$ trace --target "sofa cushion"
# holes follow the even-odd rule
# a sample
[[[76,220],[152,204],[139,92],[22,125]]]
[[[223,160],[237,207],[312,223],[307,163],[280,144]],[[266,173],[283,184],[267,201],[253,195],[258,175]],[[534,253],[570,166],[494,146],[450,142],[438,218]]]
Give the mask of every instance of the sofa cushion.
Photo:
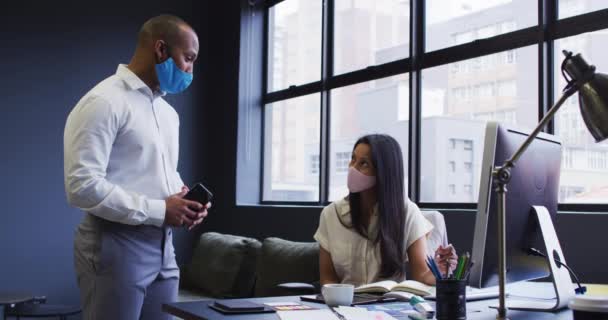
[[[252,295],[252,290],[254,286],[256,261],[261,244],[258,240],[246,237],[223,234],[212,232],[202,234],[194,250],[191,263],[182,269],[182,283],[184,288],[199,291],[204,295],[220,298],[227,298],[248,297]]]
[[[255,296],[270,296],[284,294],[284,290],[277,288],[278,283],[297,282],[313,283],[319,281],[319,248],[317,242],[294,242],[277,238],[266,238],[262,244],[262,248],[257,263],[257,277],[255,285]]]

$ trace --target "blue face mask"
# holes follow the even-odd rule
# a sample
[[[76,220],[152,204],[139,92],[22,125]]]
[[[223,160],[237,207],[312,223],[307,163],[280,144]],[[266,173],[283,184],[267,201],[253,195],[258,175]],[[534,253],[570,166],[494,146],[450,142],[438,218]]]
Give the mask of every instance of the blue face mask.
[[[193,75],[194,74],[182,71],[175,63],[173,59],[170,56],[165,62],[155,65],[157,75],[160,87],[162,91],[172,94],[179,93],[185,90],[189,86],[193,79]]]

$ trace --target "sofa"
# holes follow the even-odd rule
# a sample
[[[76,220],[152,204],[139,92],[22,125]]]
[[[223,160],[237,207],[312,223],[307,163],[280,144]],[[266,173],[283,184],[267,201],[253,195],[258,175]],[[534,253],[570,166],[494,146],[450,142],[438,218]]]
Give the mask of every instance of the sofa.
[[[254,238],[210,232],[201,235],[194,249],[192,258],[190,263],[181,267],[180,285],[178,301],[187,301],[211,298],[233,298],[275,296],[290,294],[277,285],[284,283],[319,283],[319,271],[318,260],[319,250],[317,242],[297,242],[271,237],[260,241]]]
[[[210,232],[202,234],[195,246],[191,263],[181,267],[180,287],[178,301],[189,301],[210,298],[236,298],[274,296],[304,293],[307,284],[318,290],[319,280],[319,245],[315,242],[295,242],[273,237],[266,238],[262,241],[253,238]],[[447,231],[443,215],[438,211],[422,210],[423,216],[433,224],[434,228],[427,236],[427,254],[432,256],[439,245],[448,245]],[[293,284],[292,287],[282,284]]]

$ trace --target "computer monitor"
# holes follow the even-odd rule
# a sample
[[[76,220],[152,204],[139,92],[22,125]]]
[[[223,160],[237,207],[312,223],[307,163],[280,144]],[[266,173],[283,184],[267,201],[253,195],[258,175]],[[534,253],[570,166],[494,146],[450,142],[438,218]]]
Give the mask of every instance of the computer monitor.
[[[506,203],[506,283],[543,278],[556,272],[558,281],[568,282],[573,294],[572,284],[568,275],[566,280],[562,272],[553,270],[555,263],[545,258],[529,255],[528,248],[536,248],[548,253],[550,258],[555,256],[565,263],[552,223],[557,212],[562,143],[555,137],[541,132],[517,161],[511,171],[511,181],[507,184]],[[472,259],[475,263],[470,273],[469,286],[481,288],[498,285],[498,202],[492,175],[493,168],[501,165],[512,156],[528,136],[530,132],[494,122],[487,122],[480,180],[478,206],[475,226]]]

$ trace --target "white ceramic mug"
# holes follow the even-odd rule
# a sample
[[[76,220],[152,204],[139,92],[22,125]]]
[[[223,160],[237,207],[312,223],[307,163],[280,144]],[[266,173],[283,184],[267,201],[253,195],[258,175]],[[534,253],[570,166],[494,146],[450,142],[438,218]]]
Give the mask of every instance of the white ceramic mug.
[[[349,306],[352,304],[354,292],[354,286],[351,284],[326,284],[322,287],[321,291],[324,300],[327,305],[331,307],[340,306]]]

